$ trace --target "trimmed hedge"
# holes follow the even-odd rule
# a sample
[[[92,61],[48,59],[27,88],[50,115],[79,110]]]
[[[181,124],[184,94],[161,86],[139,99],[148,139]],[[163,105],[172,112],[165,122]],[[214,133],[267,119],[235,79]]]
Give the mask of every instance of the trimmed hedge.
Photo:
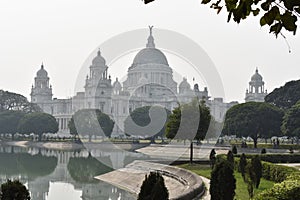
[[[298,172],[299,173],[289,175],[287,178],[287,179],[280,183],[275,184],[273,187],[269,189],[262,192],[255,197],[256,200],[299,200],[300,198],[300,173]]]
[[[285,179],[293,173],[298,173],[300,176],[300,171],[295,168],[290,167],[286,166],[278,165],[267,162],[262,162],[263,168],[263,173],[262,175],[265,179],[273,181],[277,183],[284,181]]]
[[[264,161],[274,163],[300,163],[300,155],[298,154],[267,154],[263,154],[261,155],[260,156],[261,160]],[[248,154],[246,154],[246,156],[249,160],[250,159],[256,155]],[[236,157],[240,157],[242,155],[235,155]]]
[[[284,181],[287,177],[293,173],[299,173],[300,175],[300,171],[298,169],[286,166],[273,164],[273,163],[262,161],[263,170],[262,177],[267,180],[269,180],[278,183]],[[235,169],[239,169],[239,167],[240,155],[238,155],[236,159],[235,157]],[[248,164],[250,161],[251,163],[251,158],[252,158],[256,155],[246,155]],[[272,155],[270,155],[275,157],[270,157],[272,158],[280,158],[283,156],[281,155]],[[267,157],[264,155],[260,155],[261,161],[262,159]]]

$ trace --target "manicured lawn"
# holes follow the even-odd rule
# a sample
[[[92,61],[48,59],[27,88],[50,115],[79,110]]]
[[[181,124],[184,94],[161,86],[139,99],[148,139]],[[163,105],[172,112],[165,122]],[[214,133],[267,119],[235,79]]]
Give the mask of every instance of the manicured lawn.
[[[235,189],[236,194],[235,199],[240,200],[245,200],[249,199],[247,188],[247,186],[239,172],[235,171],[234,176],[235,174],[236,182],[236,191]],[[210,179],[211,171],[211,169],[209,165],[207,165],[193,164],[194,165],[187,164],[177,166],[188,170],[189,170],[201,176],[203,176]],[[266,189],[273,187],[274,183],[274,182],[266,180],[262,178],[258,189],[255,189],[254,193],[255,195]]]

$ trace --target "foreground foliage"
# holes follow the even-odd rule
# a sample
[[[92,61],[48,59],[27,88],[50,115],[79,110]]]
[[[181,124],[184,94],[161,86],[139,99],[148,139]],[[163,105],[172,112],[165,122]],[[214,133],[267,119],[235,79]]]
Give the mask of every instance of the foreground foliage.
[[[217,10],[218,15],[224,6],[229,15],[227,19],[228,23],[232,18],[234,22],[239,23],[247,18],[252,14],[260,17],[260,25],[265,27],[265,25],[269,26],[270,33],[273,33],[277,36],[284,29],[295,34],[297,29],[296,23],[300,15],[300,0],[202,0],[201,2],[204,4],[210,4],[210,8]],[[146,4],[155,0],[143,0]]]
[[[164,180],[162,176],[159,172],[150,172],[150,174],[145,176],[145,179],[142,184],[140,192],[138,196],[138,200],[168,200],[169,198],[169,194],[164,182]]]
[[[236,180],[233,173],[234,173],[232,163],[226,160],[219,160],[215,165],[211,173],[210,189],[211,199],[214,200],[231,200],[234,198],[235,194],[236,184]]]
[[[28,189],[18,180],[12,180],[14,181],[8,180],[7,182],[2,184],[1,187],[0,196],[0,200],[29,200],[31,199],[30,196]]]

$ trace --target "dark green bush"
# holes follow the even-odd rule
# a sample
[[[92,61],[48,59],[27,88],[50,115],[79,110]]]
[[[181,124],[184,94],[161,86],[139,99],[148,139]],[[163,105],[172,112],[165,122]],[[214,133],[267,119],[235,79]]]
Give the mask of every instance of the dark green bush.
[[[261,154],[266,154],[266,149],[264,147],[261,151]]]
[[[236,155],[238,152],[237,153],[237,148],[235,144],[232,149],[232,153]]]
[[[167,200],[169,199],[169,195],[168,190],[165,185],[163,177],[159,172],[150,172],[150,174],[145,176],[145,179],[142,184],[140,192],[138,196],[138,200],[162,200]]]

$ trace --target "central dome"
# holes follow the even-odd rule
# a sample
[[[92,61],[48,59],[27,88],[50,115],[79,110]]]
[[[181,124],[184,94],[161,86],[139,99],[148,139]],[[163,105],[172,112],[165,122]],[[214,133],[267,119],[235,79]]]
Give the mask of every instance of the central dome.
[[[168,67],[168,62],[166,57],[159,49],[147,47],[147,48],[142,49],[135,57],[133,61],[134,66],[135,65],[144,64],[160,64],[167,65]]]
[[[251,77],[251,81],[256,82],[261,82],[263,78],[262,77],[258,72],[258,69],[256,69],[255,74]]]

